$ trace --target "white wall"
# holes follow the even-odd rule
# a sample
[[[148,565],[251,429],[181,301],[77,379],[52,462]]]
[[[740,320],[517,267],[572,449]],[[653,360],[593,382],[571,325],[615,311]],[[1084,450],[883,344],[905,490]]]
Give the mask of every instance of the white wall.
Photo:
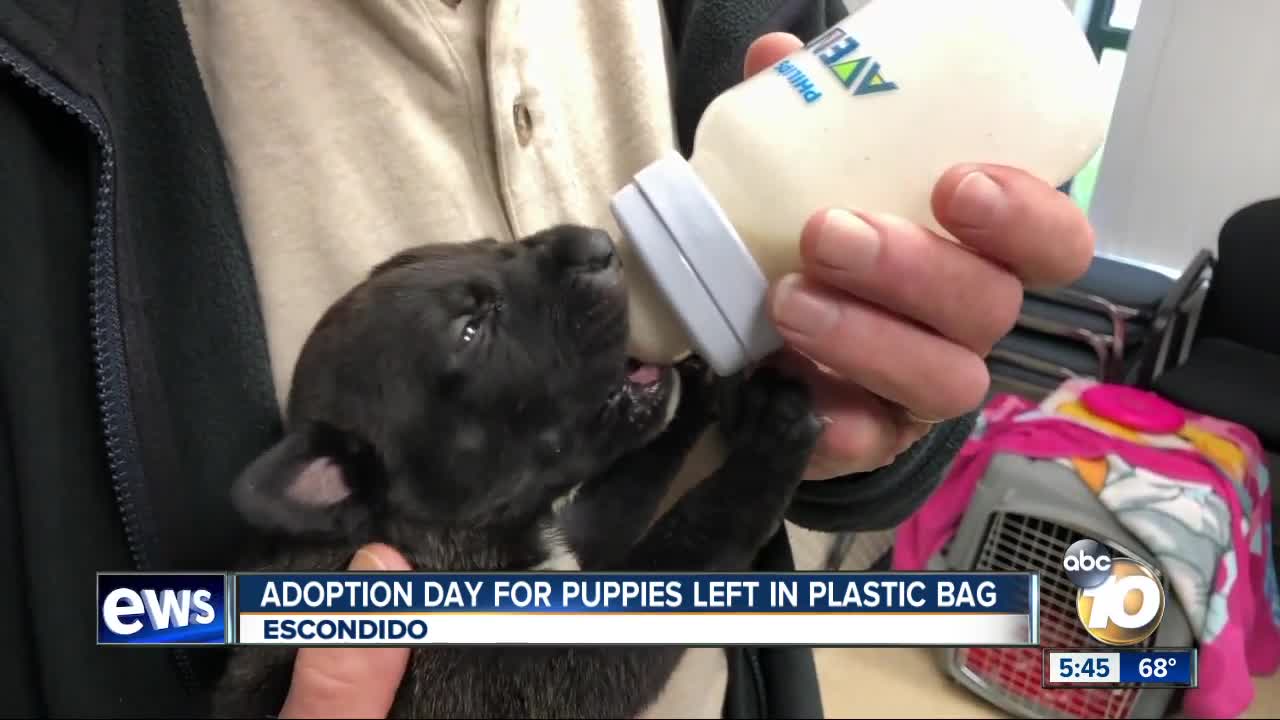
[[[846,7],[849,11],[853,11],[866,4],[869,0],[845,0]],[[1064,0],[1068,7],[1075,8],[1081,0]]]
[[[1280,195],[1280,43],[1275,38],[1280,25],[1280,0],[1149,0],[1143,3],[1128,48],[1128,54],[1089,216],[1098,234],[1098,251],[1180,270],[1201,246],[1216,249],[1217,230],[1233,211],[1255,200]]]
[[[859,8],[866,4],[870,0],[845,0],[845,7],[851,12],[855,11]],[[1080,6],[1084,6],[1087,11],[1087,5],[1090,0],[1063,0],[1069,8],[1076,9]],[[1212,1],[1210,0],[1195,0],[1198,1]]]

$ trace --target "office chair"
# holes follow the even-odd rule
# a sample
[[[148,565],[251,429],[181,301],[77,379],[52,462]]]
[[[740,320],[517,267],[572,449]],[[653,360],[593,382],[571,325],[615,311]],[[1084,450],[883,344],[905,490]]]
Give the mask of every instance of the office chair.
[[[1047,392],[1068,378],[1087,377],[1105,382],[1142,384],[1155,374],[1148,369],[1163,365],[1188,323],[1193,323],[1207,286],[1213,254],[1201,250],[1176,279],[1146,267],[1104,256],[1096,256],[1084,276],[1067,288],[1026,291],[1017,326],[996,345],[987,363],[993,378]]]
[[[1236,422],[1253,429],[1268,452],[1280,453],[1280,197],[1251,203],[1232,214],[1223,225],[1218,240],[1218,255],[1198,323],[1190,329],[1185,340],[1188,350],[1167,367],[1156,363],[1149,371],[1154,391],[1189,409]]]

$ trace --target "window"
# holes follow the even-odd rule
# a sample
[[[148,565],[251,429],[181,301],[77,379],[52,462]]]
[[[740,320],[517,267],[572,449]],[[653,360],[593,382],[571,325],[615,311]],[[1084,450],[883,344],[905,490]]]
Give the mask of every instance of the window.
[[[1136,24],[1141,0],[1076,0],[1077,13],[1084,18],[1086,36],[1100,64],[1103,80],[1107,87],[1113,108],[1125,64],[1126,52],[1130,34]],[[1100,148],[1082,170],[1064,188],[1081,208],[1087,212],[1092,198],[1098,170],[1104,148]]]

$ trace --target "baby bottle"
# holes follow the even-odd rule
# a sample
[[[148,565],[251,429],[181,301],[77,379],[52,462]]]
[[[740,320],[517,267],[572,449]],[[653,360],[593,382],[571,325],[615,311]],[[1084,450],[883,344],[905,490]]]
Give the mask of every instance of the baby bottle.
[[[805,221],[820,208],[839,207],[895,214],[949,237],[932,216],[929,196],[942,172],[960,162],[992,162],[1020,167],[1057,187],[1078,172],[1103,142],[1108,112],[1097,62],[1074,16],[1061,0],[874,0],[787,57],[732,88],[710,103],[699,123],[689,161],[673,152],[643,169],[611,200],[611,210],[624,236],[624,250],[631,287],[631,353],[644,363],[669,363],[694,350],[720,375],[732,374],[782,347],[766,306],[768,288],[784,274],[800,269],[799,240]]]

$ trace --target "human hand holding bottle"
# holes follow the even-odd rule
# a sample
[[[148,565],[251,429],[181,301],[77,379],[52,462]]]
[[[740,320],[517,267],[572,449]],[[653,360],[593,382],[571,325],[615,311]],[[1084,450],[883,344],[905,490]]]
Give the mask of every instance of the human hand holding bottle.
[[[771,315],[786,343],[780,362],[811,380],[820,412],[829,421],[807,477],[813,481],[881,468],[928,433],[934,422],[959,416],[978,408],[991,383],[984,358],[1017,321],[1025,286],[1066,285],[1085,272],[1094,252],[1094,234],[1085,216],[1066,195],[1044,181],[1016,168],[975,164],[950,168],[936,183],[931,200],[936,219],[959,243],[946,239],[917,224],[852,208],[827,208],[812,214],[801,236],[802,269],[773,283],[769,297]],[[803,45],[795,36],[777,33],[760,37],[747,52],[745,73],[750,76],[776,63]]]

